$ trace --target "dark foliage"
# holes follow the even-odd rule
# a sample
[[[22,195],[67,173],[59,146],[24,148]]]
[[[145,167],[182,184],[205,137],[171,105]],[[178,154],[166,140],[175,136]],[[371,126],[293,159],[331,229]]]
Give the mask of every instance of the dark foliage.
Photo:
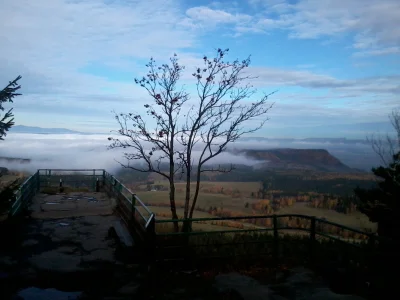
[[[378,235],[398,239],[400,239],[399,229],[400,223],[400,164],[400,152],[393,156],[393,161],[386,167],[381,166],[377,168],[373,168],[372,172],[381,179],[378,183],[377,187],[370,189],[364,189],[358,188],[354,191],[360,201],[360,211],[367,215],[372,222],[378,222]]]
[[[3,104],[9,102],[13,103],[13,98],[20,95],[22,95],[16,92],[20,89],[20,85],[18,85],[18,80],[20,80],[22,76],[18,76],[17,78],[10,82],[9,83],[5,88],[0,91],[0,110],[4,112],[4,109]],[[14,124],[14,116],[12,112],[12,108],[5,113],[3,117],[2,118],[0,114],[0,140],[4,140],[4,135],[5,137],[7,132]]]

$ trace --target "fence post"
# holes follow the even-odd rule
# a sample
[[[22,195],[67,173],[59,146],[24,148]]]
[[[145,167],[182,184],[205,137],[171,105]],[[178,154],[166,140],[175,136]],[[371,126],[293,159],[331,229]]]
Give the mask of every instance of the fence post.
[[[278,221],[277,216],[275,213],[273,216],[273,232],[274,236],[273,249],[273,253],[274,261],[276,264],[276,265],[278,264],[279,254],[279,240],[278,225]]]
[[[135,216],[135,212],[136,198],[136,194],[132,194],[131,201],[131,215],[132,221],[134,220]]]
[[[40,173],[38,169],[37,174],[37,183],[36,181],[37,186],[37,190],[39,193],[40,189]]]
[[[59,192],[62,192],[63,184],[62,180],[60,177],[59,188]]]
[[[92,183],[93,191],[96,191],[96,178],[95,169],[93,169],[92,172],[93,172],[92,177]]]
[[[155,265],[157,261],[156,253],[157,247],[157,241],[155,223],[155,215],[151,214],[149,218],[150,218],[146,228],[147,242],[146,240],[147,247],[146,245],[145,250],[148,256],[149,268],[152,269]]]
[[[311,217],[311,221],[310,236],[310,252],[309,250],[310,255],[310,259],[311,263],[314,263],[315,261],[315,250],[316,232],[316,219],[315,217]]]
[[[368,261],[371,262],[376,261],[376,259],[375,254],[377,253],[376,244],[376,239],[374,235],[370,234],[368,240],[368,252],[367,250],[368,256]]]
[[[100,184],[99,179],[97,176],[96,182],[96,186],[95,191],[98,192],[100,191]]]

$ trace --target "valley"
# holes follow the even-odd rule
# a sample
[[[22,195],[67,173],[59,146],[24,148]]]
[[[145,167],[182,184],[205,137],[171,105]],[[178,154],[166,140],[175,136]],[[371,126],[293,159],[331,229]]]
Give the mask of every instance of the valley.
[[[376,232],[377,225],[369,221],[367,216],[357,211],[357,202],[353,195],[354,188],[359,187],[365,188],[376,185],[376,178],[367,172],[330,172],[283,168],[283,169],[252,168],[252,166],[240,165],[228,173],[211,172],[203,174],[200,186],[200,191],[193,216],[195,218],[253,216],[278,214],[296,214],[313,216],[366,232]],[[137,196],[156,214],[157,218],[171,218],[171,214],[169,202],[169,182],[160,175],[155,173],[145,174],[133,170],[121,169],[118,177],[132,190],[136,191]],[[232,227],[239,228],[248,227],[250,221],[242,222],[236,222],[204,223],[195,225],[198,230],[222,230],[221,227]],[[178,176],[175,183],[177,215],[181,218],[183,214],[186,183]],[[252,226],[271,227],[270,219],[253,221]],[[193,193],[195,186],[193,175],[191,187]],[[281,226],[301,221],[288,221]],[[325,228],[329,232],[330,228]],[[342,165],[339,160],[338,164]]]
[[[347,166],[327,151],[322,149],[272,149],[267,150],[243,150],[235,153],[239,158],[245,156],[256,160],[252,165],[237,164],[231,172],[205,172],[201,174],[200,192],[198,200],[195,206],[193,217],[197,218],[283,214],[296,214],[313,216],[360,230],[370,232],[376,232],[376,224],[370,222],[367,217],[357,210],[357,202],[353,195],[353,191],[355,187],[368,188],[376,185],[376,179],[372,174],[354,169]],[[162,175],[155,173],[145,173],[129,169],[120,168],[115,174],[131,191],[135,191],[139,198],[155,213],[158,218],[170,218],[171,214],[169,202],[169,183]],[[177,212],[179,217],[183,216],[184,201],[186,184],[181,176],[176,176],[175,183]],[[23,173],[10,171],[0,179],[4,183],[14,176],[24,177]],[[230,168],[228,164],[210,165],[206,168]],[[224,223],[224,226],[237,227],[244,226],[239,222]],[[196,174],[192,174],[191,189],[194,193]],[[269,226],[269,221],[265,219],[266,225],[254,220],[254,226]],[[20,163],[30,163],[23,159],[19,159]],[[214,224],[211,229],[218,229],[219,225]],[[160,165],[167,172],[167,166]]]

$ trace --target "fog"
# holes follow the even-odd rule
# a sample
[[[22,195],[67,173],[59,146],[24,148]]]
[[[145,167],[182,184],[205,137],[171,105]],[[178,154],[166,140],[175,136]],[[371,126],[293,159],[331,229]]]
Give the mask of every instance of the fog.
[[[109,143],[107,135],[52,134],[47,135],[37,134],[20,134],[14,133],[6,136],[4,141],[0,141],[0,157],[25,158],[31,159],[30,163],[23,164],[19,163],[10,163],[0,159],[0,166],[13,170],[34,172],[38,169],[90,169],[94,168],[107,170],[113,174],[120,166],[116,161],[125,162],[122,149],[107,150]],[[344,163],[351,167],[367,170],[377,165],[379,161],[369,145],[358,143],[352,144],[308,142],[300,141],[284,141],[270,140],[250,141],[246,140],[236,142],[230,145],[229,149],[261,149],[278,148],[325,149],[338,158]],[[213,159],[210,163],[228,163],[252,165],[258,162],[251,159],[225,152]],[[198,158],[199,152],[195,151],[194,158]],[[129,148],[123,151],[130,152]]]

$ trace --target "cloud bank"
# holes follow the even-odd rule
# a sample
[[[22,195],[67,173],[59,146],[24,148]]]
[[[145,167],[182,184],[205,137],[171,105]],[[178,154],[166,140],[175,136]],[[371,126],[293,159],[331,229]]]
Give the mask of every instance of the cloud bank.
[[[34,172],[38,169],[90,169],[94,168],[99,169],[105,169],[112,173],[116,172],[120,166],[115,160],[125,162],[122,157],[122,151],[118,150],[106,150],[109,143],[106,135],[81,135],[65,134],[55,135],[19,134],[15,133],[7,136],[6,140],[0,144],[0,157],[28,158],[32,160],[30,164],[0,163],[4,167],[15,170]],[[352,145],[337,143],[308,142],[293,140],[294,141],[262,140],[247,140],[245,141],[239,141],[230,145],[230,149],[258,149],[281,148],[318,149],[326,149],[336,156],[351,167],[362,168],[367,170],[378,163],[377,158],[372,151],[370,145],[361,143]],[[213,160],[212,163],[230,163],[252,165],[257,162],[245,157],[238,156],[228,153],[222,153]],[[199,152],[195,152],[193,156],[198,157]],[[125,150],[129,153],[129,148]]]

